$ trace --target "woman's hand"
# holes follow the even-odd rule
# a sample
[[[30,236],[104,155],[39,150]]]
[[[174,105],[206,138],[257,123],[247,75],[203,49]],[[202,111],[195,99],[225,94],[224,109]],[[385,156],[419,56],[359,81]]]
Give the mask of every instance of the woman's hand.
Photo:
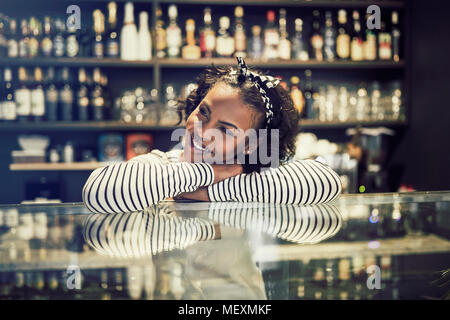
[[[182,193],[173,198],[175,199],[174,200],[188,199],[193,200],[205,201],[209,201],[209,197],[207,192],[207,188],[205,187],[201,187],[196,190],[196,191],[184,193]]]

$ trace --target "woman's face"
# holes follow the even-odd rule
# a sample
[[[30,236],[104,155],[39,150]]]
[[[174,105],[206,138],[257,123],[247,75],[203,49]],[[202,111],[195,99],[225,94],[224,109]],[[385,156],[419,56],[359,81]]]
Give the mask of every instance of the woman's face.
[[[248,151],[248,142],[243,133],[249,129],[254,128],[261,116],[256,111],[245,105],[239,94],[239,90],[223,83],[219,83],[210,89],[206,96],[188,118],[186,124],[185,142],[183,156],[185,161],[192,162],[225,163],[231,159],[235,159],[238,152],[240,153]]]

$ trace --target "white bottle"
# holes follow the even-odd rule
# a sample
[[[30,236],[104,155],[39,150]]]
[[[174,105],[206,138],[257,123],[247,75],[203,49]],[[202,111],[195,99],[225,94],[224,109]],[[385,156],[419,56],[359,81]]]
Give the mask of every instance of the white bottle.
[[[121,31],[120,44],[120,51],[122,60],[137,60],[139,48],[138,43],[138,34],[136,26],[134,23],[134,10],[132,2],[127,2],[125,6],[125,11],[124,24]]]
[[[139,46],[138,57],[139,60],[144,60],[144,61],[152,59],[152,48],[151,35],[148,26],[148,12],[142,11],[139,16],[139,25],[138,42]]]

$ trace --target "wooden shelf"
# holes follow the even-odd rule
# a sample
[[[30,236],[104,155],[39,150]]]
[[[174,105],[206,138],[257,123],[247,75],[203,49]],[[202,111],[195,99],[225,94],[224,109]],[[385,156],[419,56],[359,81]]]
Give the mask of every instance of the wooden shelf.
[[[236,58],[204,58],[196,60],[190,60],[179,58],[154,59],[150,61],[126,61],[115,58],[104,58],[100,59],[94,58],[45,58],[37,57],[28,59],[20,58],[0,58],[0,65],[7,66],[26,66],[30,67],[34,66],[77,67],[103,67],[126,68],[151,68],[155,67],[162,68],[201,68],[209,66],[213,63],[216,65],[236,65]],[[328,62],[292,60],[272,60],[246,59],[246,63],[250,66],[262,68],[292,68],[325,69],[403,69],[405,65],[404,61],[395,62],[393,61],[342,61]]]
[[[110,164],[106,162],[75,162],[73,163],[14,163],[9,165],[10,171],[90,171]]]
[[[386,120],[370,121],[345,121],[347,122],[331,121],[307,120],[300,120],[300,130],[305,129],[335,129],[348,128],[360,126],[365,127],[374,127],[378,126],[395,127],[402,127],[407,126],[407,122],[405,121]]]

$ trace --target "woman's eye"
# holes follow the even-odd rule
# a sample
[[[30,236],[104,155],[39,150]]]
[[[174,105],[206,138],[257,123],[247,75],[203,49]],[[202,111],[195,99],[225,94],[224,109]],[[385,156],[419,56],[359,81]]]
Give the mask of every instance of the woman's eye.
[[[200,114],[204,116],[205,118],[207,115],[207,113],[204,109],[200,108],[199,110]]]
[[[226,134],[232,136],[234,136],[233,132],[231,132],[233,131],[225,127],[221,127],[220,130]]]

